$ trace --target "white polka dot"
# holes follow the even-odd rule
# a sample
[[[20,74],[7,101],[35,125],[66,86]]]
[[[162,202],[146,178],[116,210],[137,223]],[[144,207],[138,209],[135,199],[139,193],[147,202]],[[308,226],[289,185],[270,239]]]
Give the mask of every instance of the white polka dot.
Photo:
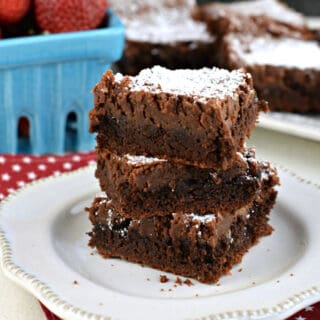
[[[15,192],[15,189],[11,188],[8,188],[7,191],[8,193],[12,193]]]
[[[17,164],[13,164],[15,165],[12,165],[12,170],[15,172],[20,172],[21,170],[21,166]]]
[[[29,172],[27,175],[28,179],[33,180],[37,178],[37,175],[33,172]]]
[[[4,164],[6,161],[6,159],[5,158],[1,156],[0,159],[0,164]]]
[[[0,195],[0,200],[3,200],[5,197],[1,192]]]
[[[29,157],[23,157],[22,160],[23,163],[30,164],[31,162],[31,158]]]
[[[55,163],[56,161],[55,157],[48,157],[47,160],[49,163]]]
[[[48,167],[44,164],[40,164],[39,163],[38,168],[40,171],[45,171],[47,168]]]
[[[59,171],[54,171],[53,174],[55,177],[58,176],[62,175],[61,174],[61,172]]]
[[[78,155],[74,155],[72,158],[73,161],[75,162],[79,162],[81,159],[82,158]]]
[[[2,174],[1,179],[2,177],[2,181],[9,181],[11,178],[9,174],[5,173],[6,174]]]
[[[66,170],[70,170],[72,168],[72,164],[68,162],[67,162],[63,164],[63,168]]]
[[[88,164],[91,165],[95,165],[96,163],[96,161],[95,160],[92,160],[88,161]]]
[[[25,184],[25,182],[23,181],[18,181],[17,184],[19,187],[23,187]]]

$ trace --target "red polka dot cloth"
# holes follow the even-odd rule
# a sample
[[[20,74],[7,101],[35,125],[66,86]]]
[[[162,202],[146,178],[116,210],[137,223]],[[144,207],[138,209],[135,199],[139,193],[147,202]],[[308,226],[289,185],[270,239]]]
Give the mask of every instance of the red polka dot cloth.
[[[0,154],[0,201],[13,191],[34,180],[49,176],[51,175],[58,176],[62,173],[71,171],[95,162],[95,155],[93,151],[88,153],[79,153],[60,156],[47,155],[47,156],[14,155],[4,155]],[[288,319],[286,320],[320,320],[320,302],[304,309]],[[46,307],[41,304],[42,309],[48,320],[60,320],[59,318],[49,311]]]

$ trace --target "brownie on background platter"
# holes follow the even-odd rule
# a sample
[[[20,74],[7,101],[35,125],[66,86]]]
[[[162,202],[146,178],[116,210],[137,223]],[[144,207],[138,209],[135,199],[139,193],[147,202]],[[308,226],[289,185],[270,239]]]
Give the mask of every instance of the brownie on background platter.
[[[283,37],[279,38],[275,38],[267,35],[257,37],[252,35],[230,34],[224,37],[221,54],[221,60],[223,65],[229,69],[243,68],[252,75],[254,81],[254,85],[259,97],[268,101],[271,110],[277,110],[293,112],[320,112],[320,43],[314,40],[306,40],[287,38]]]
[[[152,1],[144,0],[122,1],[114,0],[110,2],[110,6],[117,12],[126,28],[126,44],[124,54],[117,66],[120,72],[131,75],[135,75],[143,69],[158,65],[173,69],[187,68],[196,69],[206,66],[210,67],[215,65],[217,52],[216,45],[216,38],[209,33],[206,29],[206,24],[202,22],[194,20],[192,16],[192,11],[195,1],[171,0]]]
[[[238,32],[244,34],[250,33],[251,34],[259,35],[268,33],[274,36],[287,36],[297,38],[303,38],[308,39],[312,38],[312,33],[308,26],[304,16],[278,0],[255,0],[251,1],[236,1],[228,3],[214,2],[196,6],[192,15],[197,19],[206,23],[210,32],[216,36],[221,37],[226,34]]]

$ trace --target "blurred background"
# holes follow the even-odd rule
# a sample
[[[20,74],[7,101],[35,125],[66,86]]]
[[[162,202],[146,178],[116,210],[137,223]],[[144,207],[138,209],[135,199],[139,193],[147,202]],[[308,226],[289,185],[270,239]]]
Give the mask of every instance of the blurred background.
[[[285,1],[282,2],[284,2],[288,4],[288,5],[305,14],[311,16],[315,16],[320,15],[320,0],[289,0]],[[213,1],[207,0],[198,0],[198,3],[214,2]],[[219,0],[219,2],[234,2],[231,0]]]

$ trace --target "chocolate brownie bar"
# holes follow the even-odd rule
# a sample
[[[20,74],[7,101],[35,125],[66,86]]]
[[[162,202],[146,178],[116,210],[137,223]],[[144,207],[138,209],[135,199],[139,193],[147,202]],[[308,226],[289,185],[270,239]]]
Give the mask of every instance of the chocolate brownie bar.
[[[273,170],[266,169],[263,175],[263,186],[260,193],[256,197],[253,203],[237,210],[222,214],[218,211],[210,211],[204,216],[189,211],[176,213],[144,219],[128,219],[118,214],[114,209],[111,201],[105,198],[96,198],[88,212],[94,228],[90,234],[90,245],[97,248],[98,252],[105,257],[117,257],[180,275],[194,278],[202,282],[209,283],[216,282],[222,275],[227,273],[235,263],[239,263],[249,248],[257,242],[259,238],[270,234],[273,230],[268,223],[268,216],[276,197],[276,192],[273,187],[278,181]]]
[[[121,59],[117,64],[118,70],[124,74],[133,75],[137,74],[142,70],[157,65],[163,66],[172,69],[179,69],[183,68],[194,69],[198,69],[205,66],[210,67],[217,64],[218,54],[217,43],[213,40],[208,42],[200,41],[176,41],[172,43],[163,44],[159,43],[153,43],[141,41],[135,41],[127,39],[123,57]]]
[[[238,71],[230,71],[214,68],[205,68],[197,70],[170,70],[157,66],[150,69],[144,69],[138,76],[132,77],[119,74],[114,75],[110,70],[105,73],[100,82],[94,87],[95,106],[90,113],[90,132],[97,132],[97,145],[100,150],[106,149],[121,156],[126,154],[150,156],[203,167],[224,169],[231,165],[238,151],[242,150],[245,138],[249,135],[255,123],[259,110],[268,108],[265,102],[258,101],[253,85],[251,75]]]
[[[260,97],[268,101],[272,110],[277,110],[295,112],[320,112],[320,44],[316,41],[310,41],[298,39],[286,38],[276,38],[269,36],[263,36],[257,37],[249,35],[235,34],[229,34],[224,39],[222,48],[223,65],[230,69],[243,68],[253,76],[255,87]]]
[[[215,3],[206,4],[196,7],[193,14],[196,19],[206,22],[210,31],[217,36],[222,36],[228,33],[240,32],[244,34],[248,33],[258,35],[269,33],[275,36],[284,36],[307,39],[312,37],[312,33],[309,29],[303,15],[299,13],[277,0],[255,0],[253,1],[246,1],[227,3]]]
[[[183,211],[193,211],[204,214],[213,208],[220,210],[231,210],[238,209],[251,202],[260,188],[260,181],[261,171],[264,165],[255,159],[253,150],[248,150],[243,154],[239,153],[229,169],[222,171],[195,167],[172,162],[161,159],[127,155],[121,157],[105,150],[96,152],[98,157],[96,175],[99,180],[101,188],[112,201],[115,211],[128,218],[146,218],[156,215],[166,215],[170,212]]]
[[[160,65],[172,69],[186,68],[197,69],[206,66],[211,67],[215,64],[216,43],[215,38],[206,30],[206,26],[203,22],[195,21],[191,16],[193,1],[146,1],[136,0],[130,1],[129,8],[126,8],[121,1],[115,0],[110,3],[111,7],[116,11],[121,18],[126,28],[126,44],[123,57],[117,65],[120,72],[130,75],[136,75],[143,69],[151,67],[155,65]]]

